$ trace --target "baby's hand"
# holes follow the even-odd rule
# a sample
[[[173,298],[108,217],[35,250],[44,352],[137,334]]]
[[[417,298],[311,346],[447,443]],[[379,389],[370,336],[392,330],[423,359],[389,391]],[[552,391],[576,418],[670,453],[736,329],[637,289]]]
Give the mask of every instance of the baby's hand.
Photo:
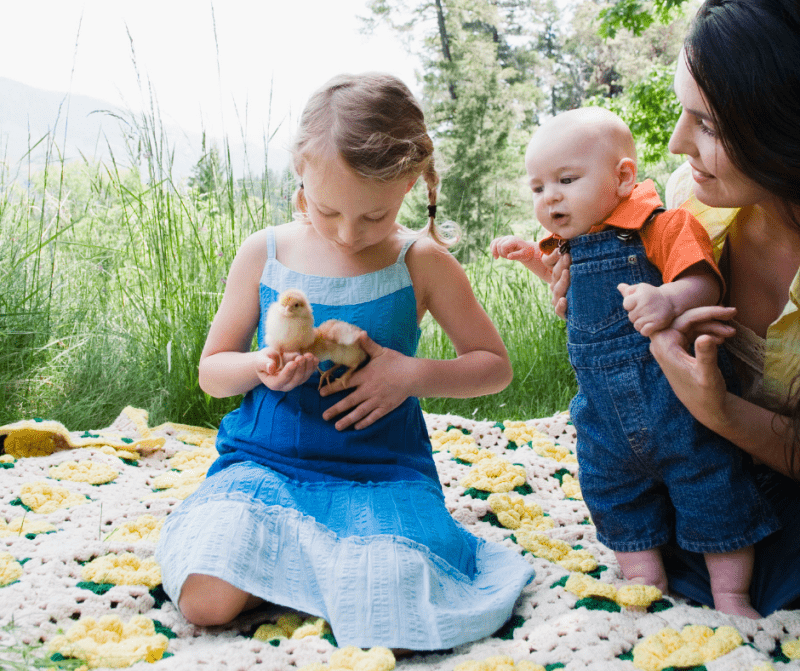
[[[509,260],[525,262],[534,260],[541,256],[537,243],[532,243],[515,236],[510,235],[500,237],[493,240],[490,245],[490,251],[495,259],[502,257]]]
[[[633,324],[634,328],[642,335],[648,337],[653,333],[667,328],[676,316],[673,303],[659,288],[646,283],[631,285],[620,283],[617,288],[624,297],[623,306],[628,312],[629,319]]]
[[[255,370],[261,382],[270,389],[276,391],[289,391],[303,383],[316,371],[319,360],[311,354],[283,353],[284,366],[279,369],[280,357],[277,351],[267,347],[257,353],[255,363]]]

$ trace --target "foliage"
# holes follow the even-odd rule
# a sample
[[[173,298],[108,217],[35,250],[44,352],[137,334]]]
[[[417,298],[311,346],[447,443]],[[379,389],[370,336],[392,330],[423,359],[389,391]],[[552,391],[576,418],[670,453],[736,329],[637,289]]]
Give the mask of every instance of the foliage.
[[[639,163],[651,167],[665,161],[664,150],[668,143],[680,113],[680,105],[672,92],[673,69],[654,67],[645,77],[631,86],[625,98],[611,99],[598,96],[589,102],[610,109],[620,115],[629,126],[637,142]]]
[[[518,420],[547,416],[566,409],[577,390],[577,384],[566,354],[566,325],[556,316],[550,305],[548,287],[519,264],[505,261],[493,261],[486,255],[472,263],[466,269],[477,296],[502,335],[511,358],[514,375],[512,383],[503,391],[494,395],[471,399],[423,399],[423,409],[435,413],[450,413],[479,419]],[[436,358],[450,358],[456,355],[452,345],[436,322],[427,317],[423,324],[423,338],[418,356]]]
[[[687,0],[652,0],[652,2],[645,2],[641,0],[614,0],[613,4],[600,12],[601,23],[598,31],[601,36],[613,38],[621,27],[626,29],[636,36],[640,35],[656,21],[665,24],[669,23],[677,14],[681,6]]]
[[[235,251],[248,233],[291,218],[292,172],[234,177],[227,144],[206,146],[186,185],[172,176],[172,152],[153,107],[149,113],[119,115],[129,141],[127,154],[101,166],[87,161],[65,164],[53,137],[42,138],[51,160],[36,175],[21,165],[16,175],[0,162],[0,372],[0,423],[42,415],[73,427],[97,427],[111,422],[126,404],[149,408],[153,423],[168,420],[213,426],[239,399],[212,399],[198,389],[197,363]],[[426,399],[422,406],[429,411],[521,419],[561,411],[574,392],[574,378],[566,358],[563,324],[553,316],[545,288],[516,264],[487,260],[488,240],[509,230],[531,237],[537,232],[522,177],[524,147],[540,120],[570,107],[596,103],[617,110],[637,136],[641,174],[661,181],[674,164],[663,156],[678,107],[671,92],[671,74],[687,21],[682,15],[665,27],[646,20],[677,16],[685,0],[620,0],[612,4],[601,0],[371,0],[372,20],[391,24],[423,62],[423,101],[443,175],[442,212],[462,225],[464,240],[453,250],[466,265],[477,294],[508,344],[516,377],[501,395],[469,400]],[[424,323],[420,355],[442,357],[454,354],[442,331],[430,320]],[[418,229],[425,211],[425,189],[419,184],[402,205],[401,222]]]
[[[373,0],[369,5],[376,20],[386,21],[402,35],[419,34],[418,42],[409,45],[421,59],[424,68],[423,85],[427,120],[438,146],[440,170],[443,174],[441,202],[448,217],[457,221],[465,232],[465,241],[457,253],[462,260],[475,259],[490,241],[485,222],[491,221],[496,203],[508,203],[507,207],[519,209],[516,181],[527,136],[536,118],[532,106],[543,96],[529,77],[536,63],[535,52],[521,36],[524,30],[522,17],[532,21],[540,2],[489,3],[484,0],[438,0],[434,3],[390,3],[386,0]]]
[[[289,174],[234,179],[229,164],[221,160],[216,189],[199,195],[196,186],[174,182],[167,164],[171,149],[162,143],[157,118],[130,116],[130,156],[114,158],[110,165],[55,160],[22,187],[13,177],[0,175],[0,311],[0,424],[36,416],[57,420],[74,429],[109,425],[126,404],[149,409],[152,423],[168,420],[215,427],[223,415],[238,405],[240,398],[213,399],[198,387],[197,364],[210,324],[221,299],[228,268],[243,239],[252,232],[278,222],[273,213],[285,213],[295,184]],[[543,286],[513,264],[487,262],[485,251],[469,269],[481,299],[503,330],[513,356],[517,379],[503,395],[463,401],[452,407],[470,416],[477,408],[483,415],[522,419],[530,413],[549,414],[563,409],[575,386],[563,341],[563,325],[550,313]],[[447,340],[433,323],[425,323],[421,355],[453,356]],[[445,411],[450,401],[424,401],[424,408]],[[539,347],[531,347],[531,333],[552,335],[535,339]],[[493,208],[498,222],[500,207]]]
[[[476,0],[371,0],[367,27],[383,21],[403,36],[408,49],[422,60],[423,103],[443,169],[441,198],[443,212],[462,226],[466,241],[456,253],[462,261],[478,259],[497,229],[486,224],[497,219],[498,202],[511,231],[527,230],[531,216],[528,196],[520,186],[526,144],[541,119],[582,105],[602,105],[616,110],[631,126],[639,146],[640,176],[654,178],[658,185],[676,162],[668,156],[667,145],[678,107],[671,89],[672,70],[689,20],[680,11],[683,0],[656,0],[655,4],[624,0],[615,3],[580,0],[506,0],[499,2]],[[416,220],[403,222],[414,228],[425,203],[418,199]],[[667,27],[654,22],[670,19]]]
[[[188,185],[200,196],[217,193],[219,189],[223,171],[218,147],[214,144],[207,148],[206,143],[206,135],[203,131],[201,146],[202,155],[194,167],[191,175],[188,181]]]
[[[23,188],[11,178],[3,180],[0,204],[0,322],[0,423],[31,416],[47,416],[71,426],[97,426],[110,421],[128,404],[149,408],[155,418],[213,425],[236,401],[213,399],[199,391],[196,366],[210,324],[221,297],[227,270],[239,245],[247,234],[272,223],[273,204],[282,198],[271,176],[236,180],[225,163],[215,189],[198,198],[197,190],[172,181],[168,149],[156,118],[132,115],[125,120],[130,130],[129,156],[113,158],[109,166],[80,162],[52,161]]]

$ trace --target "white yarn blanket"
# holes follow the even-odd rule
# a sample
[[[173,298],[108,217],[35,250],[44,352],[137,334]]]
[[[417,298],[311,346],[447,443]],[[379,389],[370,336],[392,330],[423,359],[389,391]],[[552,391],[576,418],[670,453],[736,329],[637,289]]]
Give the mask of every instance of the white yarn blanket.
[[[330,637],[313,636],[266,641],[252,637],[260,624],[274,622],[285,610],[267,606],[245,614],[226,627],[204,629],[188,624],[158,589],[141,584],[104,584],[103,578],[86,579],[85,569],[94,558],[132,553],[142,562],[152,557],[155,547],[152,537],[137,542],[122,534],[123,525],[149,514],[158,519],[169,515],[211,461],[213,435],[172,423],[149,429],[145,413],[128,408],[106,430],[64,432],[51,443],[57,450],[46,456],[21,456],[0,469],[0,557],[9,553],[23,570],[16,580],[0,588],[0,669],[12,643],[39,645],[42,656],[57,636],[89,618],[117,615],[122,623],[143,614],[169,637],[165,656],[154,663],[132,661],[132,668],[195,671],[199,668],[236,671],[250,669],[278,670],[299,668],[312,663],[328,663],[335,648]],[[605,599],[582,598],[566,588],[570,569],[527,550],[524,556],[535,566],[536,576],[520,596],[512,619],[500,634],[447,651],[399,658],[396,668],[451,671],[468,660],[479,662],[504,654],[509,670],[526,661],[551,669],[634,670],[633,647],[667,628],[682,633],[687,625],[732,626],[741,636],[743,644],[695,669],[726,670],[800,669],[800,661],[787,658],[800,634],[800,613],[781,611],[759,621],[733,617],[668,596],[647,608],[618,606]],[[588,551],[601,567],[593,573],[603,585],[624,585],[612,552],[597,542],[584,502],[568,496],[560,484],[578,469],[557,447],[574,452],[574,430],[565,414],[525,423],[545,435],[515,449],[500,424],[446,415],[426,415],[429,432],[455,427],[493,455],[523,468],[526,486],[518,489],[525,503],[538,504],[555,525],[539,533]],[[455,457],[445,443],[435,457],[448,508],[472,533],[522,552],[517,537],[522,530],[503,527],[483,494],[461,483],[479,463]],[[20,503],[24,484],[41,481],[87,498],[83,504],[37,513]],[[112,482],[96,485],[64,479],[50,467],[87,460],[109,466],[119,474]],[[55,531],[36,533],[34,527],[13,528],[14,520],[23,516],[26,522],[47,521]],[[37,426],[28,421],[0,428],[8,451],[14,431]],[[101,443],[142,451],[139,461],[124,459]],[[489,661],[473,669],[492,668]]]

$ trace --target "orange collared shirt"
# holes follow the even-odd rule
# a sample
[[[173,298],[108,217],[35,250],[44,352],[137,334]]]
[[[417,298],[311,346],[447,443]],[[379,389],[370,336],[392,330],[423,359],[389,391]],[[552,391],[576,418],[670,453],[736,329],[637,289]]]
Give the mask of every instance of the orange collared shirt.
[[[651,214],[663,205],[650,179],[635,186],[630,196],[623,200],[605,221],[592,227],[588,234],[604,231],[613,228],[638,231],[648,260],[658,268],[662,275],[663,282],[671,282],[695,263],[706,262],[720,282],[721,295],[724,295],[724,281],[715,261],[709,236],[702,224],[685,209],[671,209],[658,214],[644,227]],[[544,253],[549,253],[557,247],[562,239],[556,234],[552,234],[538,244]]]

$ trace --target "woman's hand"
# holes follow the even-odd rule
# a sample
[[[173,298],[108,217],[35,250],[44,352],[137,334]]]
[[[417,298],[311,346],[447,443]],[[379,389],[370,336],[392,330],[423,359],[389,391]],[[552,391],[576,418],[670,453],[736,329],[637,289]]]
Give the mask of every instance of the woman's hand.
[[[278,352],[268,347],[258,351],[255,361],[255,369],[260,381],[271,390],[285,392],[305,383],[317,369],[319,362],[313,354],[283,353],[283,367],[279,368],[281,358]]]
[[[716,306],[708,306],[689,310],[674,320],[669,328],[656,332],[650,336],[650,350],[662,369],[676,395],[696,419],[713,430],[727,417],[728,394],[725,382],[717,363],[717,347],[735,333],[735,328],[720,321],[732,319],[736,309]],[[693,357],[689,352],[693,342],[695,352]]]
[[[557,249],[549,254],[542,256],[542,263],[549,269],[550,277],[546,280],[550,287],[552,299],[551,302],[557,315],[563,320],[566,320],[567,314],[567,301],[566,297],[570,284],[570,274],[571,256],[568,254],[563,254]]]
[[[345,413],[335,424],[335,428],[340,431],[354,425],[354,429],[364,429],[399,406],[409,397],[408,388],[402,381],[408,378],[406,365],[410,358],[398,352],[381,346],[373,341],[367,334],[363,332],[358,341],[370,358],[367,365],[352,375],[347,388],[356,388],[352,392],[324,412],[323,419],[331,420]],[[324,396],[341,391],[341,385],[335,383],[325,387],[319,392]]]

